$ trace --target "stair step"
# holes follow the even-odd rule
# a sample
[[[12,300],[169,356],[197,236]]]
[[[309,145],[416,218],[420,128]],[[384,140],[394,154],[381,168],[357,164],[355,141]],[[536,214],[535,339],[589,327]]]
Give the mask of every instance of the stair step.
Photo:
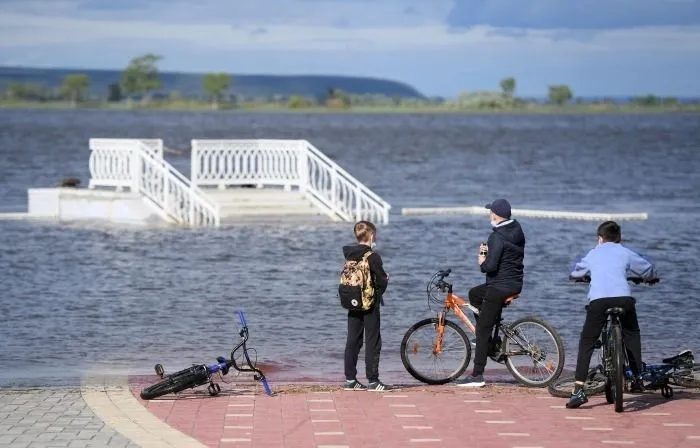
[[[319,210],[311,207],[302,209],[295,208],[285,209],[270,209],[252,208],[230,209],[222,209],[220,214],[221,218],[237,216],[288,216],[319,215],[323,213]]]

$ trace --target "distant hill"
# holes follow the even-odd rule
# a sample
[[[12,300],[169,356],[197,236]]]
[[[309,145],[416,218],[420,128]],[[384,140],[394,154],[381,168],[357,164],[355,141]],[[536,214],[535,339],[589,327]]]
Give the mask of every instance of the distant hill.
[[[394,97],[424,99],[424,95],[411,86],[397,81],[365,77],[311,75],[240,75],[232,74],[233,81],[231,91],[240,96],[255,98],[266,98],[278,95],[285,96],[298,95],[317,98],[326,95],[330,89],[339,89],[350,94],[374,94]],[[90,93],[95,96],[102,97],[107,95],[108,85],[119,82],[121,73],[119,70],[74,69],[50,69],[0,66],[0,92],[4,91],[8,84],[13,82],[41,84],[47,87],[58,87],[62,84],[64,75],[75,73],[83,73],[88,75],[90,80]],[[185,97],[196,97],[203,96],[202,80],[203,74],[168,72],[160,72],[160,78],[163,84],[162,91],[167,92],[177,91]]]

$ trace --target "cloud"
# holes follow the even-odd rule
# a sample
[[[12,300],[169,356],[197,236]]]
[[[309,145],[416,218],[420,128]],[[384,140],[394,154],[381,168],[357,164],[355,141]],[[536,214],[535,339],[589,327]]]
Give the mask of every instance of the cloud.
[[[510,28],[546,29],[606,29],[666,26],[685,26],[700,25],[700,0],[454,0],[454,5],[447,18],[448,26],[461,28],[482,25]]]
[[[128,21],[146,18],[160,22],[187,22],[198,20],[210,23],[227,23],[231,25],[243,25],[255,22],[258,26],[278,25],[294,25],[321,26],[341,21],[352,27],[375,26],[410,26],[443,23],[452,5],[451,0],[432,0],[428,2],[420,0],[282,0],[199,0],[195,2],[188,0],[59,0],[55,2],[47,0],[0,0],[0,11],[5,1],[7,12],[20,12],[53,17],[72,18],[87,18],[99,20],[119,20]]]
[[[622,0],[526,0],[319,0],[27,0],[0,0],[0,63],[69,67],[122,68],[133,55],[152,51],[164,56],[161,69],[184,71],[230,71],[234,73],[334,73],[391,77],[409,82],[428,93],[453,94],[463,89],[498,88],[498,78],[516,75],[520,93],[545,92],[547,83],[573,83],[575,92],[601,90],[609,94],[633,87],[634,91],[679,92],[700,89],[695,79],[700,71],[700,26],[695,26],[692,13],[700,0],[666,4],[664,11],[652,7],[662,1],[634,0],[636,7]],[[678,11],[686,11],[684,19],[671,20]],[[654,22],[647,9],[658,12]]]

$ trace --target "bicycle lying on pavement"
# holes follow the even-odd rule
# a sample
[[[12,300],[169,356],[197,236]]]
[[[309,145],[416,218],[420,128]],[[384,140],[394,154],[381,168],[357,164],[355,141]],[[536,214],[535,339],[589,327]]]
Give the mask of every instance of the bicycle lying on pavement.
[[[401,344],[401,357],[403,365],[412,376],[423,383],[435,385],[451,382],[463,374],[471,360],[471,343],[466,333],[458,324],[445,318],[450,311],[475,335],[475,327],[461,308],[466,307],[475,315],[479,315],[479,310],[453,293],[453,285],[443,280],[451,274],[451,269],[437,271],[429,281],[426,289],[429,307],[433,304],[440,305],[437,316],[419,321],[406,332]],[[522,384],[532,387],[545,387],[560,376],[564,365],[564,349],[560,336],[554,328],[539,317],[531,316],[518,319],[512,323],[506,322],[499,315],[490,343],[490,358],[496,362],[505,364],[512,375]],[[504,308],[520,296],[515,294],[506,299]],[[533,335],[533,331],[540,331],[540,337]],[[437,295],[446,294],[443,300]]]
[[[190,388],[194,388],[209,383],[207,390],[211,396],[217,396],[221,390],[219,384],[214,382],[214,375],[218,373],[222,377],[228,374],[231,367],[240,372],[252,372],[255,380],[260,381],[266,394],[273,395],[264,373],[256,367],[256,362],[250,360],[249,349],[246,345],[249,335],[246,319],[242,311],[238,311],[240,328],[239,335],[242,339],[232,351],[229,359],[222,357],[217,357],[217,363],[209,365],[203,363],[194,365],[189,368],[181,370],[172,374],[166,375],[162,364],[155,364],[155,372],[163,380],[142,390],[140,394],[142,399],[148,400],[172,393],[177,393]],[[242,353],[247,366],[239,366],[236,360],[236,353],[239,349],[243,349]]]

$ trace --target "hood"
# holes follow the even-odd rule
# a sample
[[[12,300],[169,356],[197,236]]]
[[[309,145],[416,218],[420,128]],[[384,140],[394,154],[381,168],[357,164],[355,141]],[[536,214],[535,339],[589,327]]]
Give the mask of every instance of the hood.
[[[343,253],[346,260],[357,261],[361,260],[365,253],[371,250],[369,246],[361,244],[355,244],[353,245],[348,245],[343,247]]]
[[[522,229],[519,223],[515,219],[512,222],[506,225],[499,227],[494,228],[494,232],[498,233],[500,235],[508,242],[516,246],[521,247],[525,247],[525,237]]]

